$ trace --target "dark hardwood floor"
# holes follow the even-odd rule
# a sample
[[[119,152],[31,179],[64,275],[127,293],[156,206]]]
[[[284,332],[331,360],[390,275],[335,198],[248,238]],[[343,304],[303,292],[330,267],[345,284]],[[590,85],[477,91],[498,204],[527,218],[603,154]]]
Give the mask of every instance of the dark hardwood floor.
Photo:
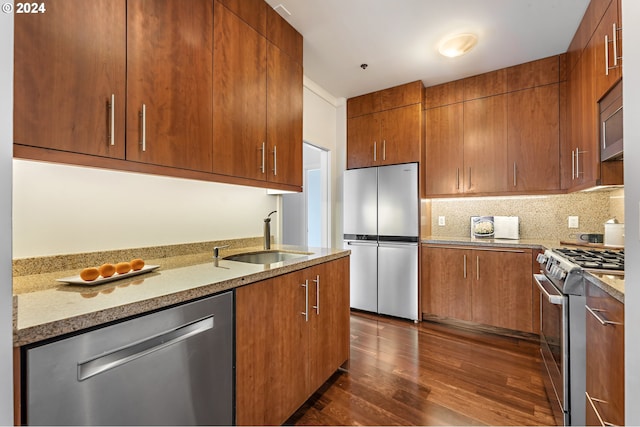
[[[351,316],[351,351],[348,372],[339,371],[286,422],[290,425],[553,425],[553,419],[542,381],[538,345],[532,341],[427,322],[415,323],[353,312]]]

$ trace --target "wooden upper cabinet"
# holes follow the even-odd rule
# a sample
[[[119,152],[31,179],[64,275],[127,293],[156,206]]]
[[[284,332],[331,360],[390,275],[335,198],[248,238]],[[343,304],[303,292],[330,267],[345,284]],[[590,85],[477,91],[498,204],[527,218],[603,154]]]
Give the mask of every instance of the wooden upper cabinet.
[[[592,39],[594,52],[595,96],[598,100],[604,96],[622,77],[622,35],[620,30],[621,24],[619,18],[618,1],[612,0],[600,23],[596,29]],[[614,25],[616,30],[614,35]]]
[[[463,103],[458,103],[425,110],[425,127],[426,135],[425,142],[426,172],[425,191],[428,196],[437,195],[447,195],[458,194],[463,191],[464,172],[463,157]]]
[[[464,166],[465,170],[463,186],[466,193],[480,193],[503,192],[508,190],[507,181],[508,177],[507,168],[507,95],[499,95],[464,102]]]
[[[291,185],[302,186],[302,170],[303,132],[302,128],[303,110],[303,74],[302,65],[272,44],[267,42],[267,146],[269,161],[266,162],[268,166],[267,181]]]
[[[347,103],[347,169],[412,162],[417,162],[421,161],[422,139],[422,114],[421,110],[422,92],[423,87],[421,81],[418,81],[349,99]]]
[[[463,96],[465,101],[506,93],[507,91],[507,69],[502,69],[470,77],[463,80]]]
[[[378,160],[383,164],[394,164],[414,162],[420,161],[421,135],[422,130],[421,123],[422,116],[421,111],[421,105],[418,103],[405,107],[397,108],[379,113],[381,120],[381,131],[380,136],[382,143],[382,147],[377,148],[383,151],[377,155],[382,157]]]
[[[126,49],[126,1],[98,0],[48,0],[46,14],[15,14],[14,67],[14,142],[18,144],[121,159],[125,158],[125,111]]]
[[[271,7],[267,7],[267,31],[266,35],[267,39],[302,67],[303,61],[303,37],[282,17]]]
[[[258,180],[265,180],[267,167],[266,126],[267,83],[266,70],[267,43],[265,38],[222,5],[216,2],[214,16],[214,67],[213,80],[214,106],[213,123],[214,133],[213,156],[213,172],[225,175],[240,176]]]
[[[213,9],[211,0],[190,0],[187,8],[182,0],[159,0],[155,1],[127,0],[127,159],[146,163],[211,172],[213,132],[212,125],[212,88]]]
[[[267,36],[267,10],[271,9],[264,0],[215,0],[218,2],[227,7],[227,9],[234,13],[255,30],[263,36]]]
[[[464,80],[458,80],[451,82],[425,88],[424,94],[423,108],[428,109],[447,105],[462,102],[464,99]]]
[[[510,180],[509,185],[511,191],[520,192],[551,191],[560,189],[559,96],[559,85],[555,84],[508,93],[508,131],[508,165],[510,169]]]
[[[561,57],[558,55],[510,67],[506,69],[507,88],[507,92],[511,92],[524,89],[556,83],[560,81],[560,67]]]

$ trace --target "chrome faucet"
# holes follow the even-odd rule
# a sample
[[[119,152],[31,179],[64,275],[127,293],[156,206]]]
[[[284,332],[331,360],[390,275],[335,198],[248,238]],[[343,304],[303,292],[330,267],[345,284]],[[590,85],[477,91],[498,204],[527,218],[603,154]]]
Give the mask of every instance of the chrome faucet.
[[[214,258],[217,259],[219,258],[219,250],[225,248],[229,247],[229,245],[225,245],[221,246],[216,246],[213,248]]]
[[[270,223],[271,219],[270,216],[278,211],[275,210],[271,212],[270,212],[264,220],[264,247],[265,251],[270,249],[271,238]]]

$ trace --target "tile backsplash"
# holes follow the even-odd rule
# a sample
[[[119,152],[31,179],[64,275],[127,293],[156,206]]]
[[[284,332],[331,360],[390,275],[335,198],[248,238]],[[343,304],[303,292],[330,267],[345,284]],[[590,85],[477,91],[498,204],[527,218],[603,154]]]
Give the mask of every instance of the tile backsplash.
[[[603,233],[605,221],[615,216],[620,222],[624,222],[624,189],[615,189],[607,191],[581,192],[563,195],[494,197],[442,199],[431,199],[430,219],[431,225],[431,235],[435,237],[468,237],[470,233],[470,217],[487,215],[516,216],[520,217],[520,238],[525,239],[562,240],[570,239],[570,234],[581,232]],[[579,228],[575,229],[568,228],[568,216],[579,216]],[[445,226],[438,226],[438,216],[445,216]],[[423,222],[428,220],[424,217]]]

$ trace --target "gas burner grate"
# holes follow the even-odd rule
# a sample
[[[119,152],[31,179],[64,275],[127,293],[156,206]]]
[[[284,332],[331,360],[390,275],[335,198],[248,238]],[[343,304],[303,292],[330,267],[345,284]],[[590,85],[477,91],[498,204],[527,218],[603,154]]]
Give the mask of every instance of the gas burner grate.
[[[556,249],[555,251],[582,268],[596,270],[609,270],[624,271],[624,250],[598,250],[576,249],[562,248],[560,249]]]

